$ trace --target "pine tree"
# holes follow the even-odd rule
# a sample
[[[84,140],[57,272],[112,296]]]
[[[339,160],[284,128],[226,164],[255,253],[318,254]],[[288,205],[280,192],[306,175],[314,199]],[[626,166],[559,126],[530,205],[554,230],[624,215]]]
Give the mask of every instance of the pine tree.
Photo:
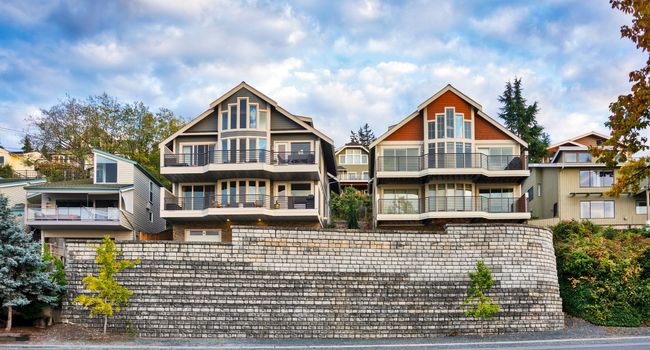
[[[117,261],[116,257],[122,253],[117,247],[107,234],[101,244],[95,247],[97,253],[95,261],[98,265],[99,276],[87,275],[82,281],[86,290],[91,291],[91,295],[79,295],[73,301],[88,308],[91,316],[102,315],[104,320],[103,329],[104,334],[106,333],[108,317],[113,317],[114,313],[119,312],[122,306],[126,305],[133,293],[125,287],[119,284],[116,278],[116,274],[125,269],[131,268],[140,263],[140,259],[132,261],[125,259]]]
[[[359,128],[357,132],[351,131],[350,139],[352,143],[360,144],[367,148],[368,148],[370,144],[376,140],[374,133],[367,123],[365,123],[364,126]]]
[[[46,272],[48,263],[44,261],[40,253],[40,244],[32,240],[32,234],[24,232],[11,214],[7,204],[7,199],[0,194],[0,299],[3,307],[7,308],[7,321],[5,330],[10,332],[12,325],[13,312],[14,308],[27,305],[35,301],[51,304],[56,302],[58,298],[51,293],[60,291],[60,287],[51,280],[50,272]]]
[[[22,140],[22,151],[25,152],[31,152],[34,150],[30,140],[28,136],[26,134]]]
[[[506,84],[505,90],[502,96],[499,96],[499,100],[503,105],[500,110],[499,116],[503,119],[507,128],[526,142],[528,143],[529,158],[530,162],[535,163],[541,162],[548,152],[547,149],[550,143],[550,137],[538,123],[536,119],[539,109],[537,102],[535,102],[531,105],[527,105],[527,101],[523,96],[523,90],[521,82],[521,78],[515,78],[512,84],[509,80]]]

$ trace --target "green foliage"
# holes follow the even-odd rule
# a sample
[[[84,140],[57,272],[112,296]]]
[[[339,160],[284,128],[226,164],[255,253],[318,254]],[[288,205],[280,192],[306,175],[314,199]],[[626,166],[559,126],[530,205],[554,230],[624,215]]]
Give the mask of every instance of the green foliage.
[[[40,301],[36,301],[20,308],[19,310],[22,315],[28,319],[32,319],[40,316],[42,309],[49,305],[56,307],[60,307],[66,291],[67,287],[63,262],[57,257],[52,255],[48,244],[43,245],[43,261],[45,262],[42,271],[49,273],[50,279],[58,288],[55,290],[48,291],[48,295],[56,299],[53,303],[45,303]]]
[[[364,207],[367,209],[371,207],[371,201],[369,196],[358,191],[352,187],[343,188],[342,194],[338,195],[334,193],[331,194],[330,207],[333,218],[345,219],[347,223],[347,227],[351,229],[359,229],[358,218],[360,208]]]
[[[14,173],[12,167],[8,164],[2,164],[4,165],[0,165],[0,178],[12,178],[14,177]]]
[[[0,298],[3,307],[8,308],[10,319],[14,308],[24,306],[36,302],[51,304],[55,303],[57,299],[53,294],[61,292],[59,286],[52,282],[51,273],[47,271],[48,264],[41,256],[39,243],[33,241],[31,233],[26,233],[18,226],[7,205],[7,199],[0,194]],[[8,320],[7,331],[11,329],[11,322]]]
[[[644,235],[645,230],[634,229],[630,230],[618,230],[611,228],[602,228],[588,221],[572,221],[562,221],[552,228],[553,231],[560,289],[564,309],[567,313],[584,319],[595,324],[609,326],[637,326],[650,318],[650,255],[649,251],[650,239]]]
[[[369,145],[377,139],[367,122],[363,126],[359,128],[357,132],[351,131],[350,138],[350,142],[360,144],[369,149]]]
[[[506,127],[515,134],[528,143],[529,156],[531,164],[541,162],[548,152],[547,149],[550,143],[550,138],[542,126],[538,124],[536,119],[539,109],[536,101],[531,105],[527,105],[526,99],[523,96],[523,90],[520,78],[515,78],[512,84],[509,80],[506,84],[505,90],[502,96],[499,96],[499,100],[503,105],[498,116],[504,119]]]
[[[25,152],[30,152],[34,151],[34,149],[31,143],[31,141],[27,135],[25,135],[22,140],[22,151]]]
[[[105,236],[102,244],[95,247],[97,253],[95,261],[98,265],[99,275],[95,276],[91,274],[87,275],[82,281],[86,290],[92,292],[88,295],[84,294],[76,297],[73,302],[80,304],[89,309],[90,316],[104,316],[104,334],[106,331],[107,317],[113,317],[115,313],[119,312],[122,306],[127,305],[128,301],[134,293],[118,283],[116,276],[121,270],[132,268],[140,263],[140,259],[132,261],[126,259],[116,260],[121,253],[108,235]]]
[[[466,316],[471,316],[475,318],[491,318],[500,311],[499,306],[490,299],[485,293],[492,288],[494,284],[490,269],[485,264],[483,260],[479,260],[476,265],[476,271],[468,273],[470,279],[469,296],[465,299],[464,304],[469,306],[465,313]]]
[[[47,109],[43,109],[41,115],[30,119],[35,132],[29,136],[31,143],[41,151],[47,160],[51,161],[53,155],[66,155],[71,161],[58,166],[73,166],[81,173],[93,147],[112,153],[125,156],[135,161],[164,181],[159,175],[160,156],[158,143],[182,127],[184,120],[176,116],[169,110],[164,108],[154,113],[143,102],[122,103],[105,94],[92,96],[85,100],[79,100],[71,97]]]

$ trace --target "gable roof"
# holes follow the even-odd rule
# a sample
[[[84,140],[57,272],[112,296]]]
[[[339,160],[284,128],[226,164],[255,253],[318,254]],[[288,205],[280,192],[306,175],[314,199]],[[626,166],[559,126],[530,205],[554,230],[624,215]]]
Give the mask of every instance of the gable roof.
[[[111,158],[115,160],[123,161],[129,164],[132,164],[146,176],[160,187],[164,187],[164,185],[152,174],[138,163],[134,161],[127,158],[116,155],[99,149],[92,149],[92,152],[99,154],[103,156]]]
[[[242,82],[214,101],[210,103],[209,108],[176,132],[160,143],[165,144],[169,142],[179,135],[183,133],[188,129],[213,112],[218,105],[231,96],[240,90],[244,88],[250,91],[273,106],[278,111],[294,122],[301,126],[306,130],[312,132],[325,141],[332,145],[334,144],[333,140],[312,126],[310,124],[311,118],[297,116],[287,111],[276,103],[277,102],[248,84],[244,80]]]
[[[591,131],[584,134],[579,135],[562,141],[555,144],[549,146],[548,149],[550,149],[561,146],[567,143],[569,143],[573,144],[577,146],[586,146],[584,145],[574,141],[588,136],[596,136],[605,139],[609,139],[610,137],[601,133],[595,131]]]
[[[362,145],[357,143],[352,143],[352,142],[346,144],[335,151],[335,155],[337,155],[342,151],[348,148],[359,148],[363,150],[368,153],[369,153],[368,149]]]
[[[450,91],[474,107],[478,110],[478,115],[516,141],[525,147],[529,147],[527,143],[504,126],[483,112],[481,105],[461,92],[450,84],[448,84],[426,100],[417,107],[416,111],[411,114],[397,124],[391,127],[383,134],[374,141],[369,147],[374,148],[379,143],[396,131],[412,119],[419,115],[420,111],[421,111],[432,102],[447,92]]]

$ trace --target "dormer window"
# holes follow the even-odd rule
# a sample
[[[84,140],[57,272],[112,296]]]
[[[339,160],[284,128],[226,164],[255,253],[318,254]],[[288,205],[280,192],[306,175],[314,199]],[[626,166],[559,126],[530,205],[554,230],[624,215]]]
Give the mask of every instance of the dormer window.
[[[96,172],[95,183],[117,183],[117,162],[102,156],[96,155]]]

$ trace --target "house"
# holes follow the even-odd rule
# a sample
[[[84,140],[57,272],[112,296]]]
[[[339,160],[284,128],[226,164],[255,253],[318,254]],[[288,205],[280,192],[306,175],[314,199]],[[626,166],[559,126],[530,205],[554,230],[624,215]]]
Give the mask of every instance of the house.
[[[162,184],[152,175],[136,162],[95,148],[93,154],[94,173],[92,178],[58,182],[36,184],[25,187],[28,203],[25,213],[25,224],[41,231],[42,242],[51,244],[52,248],[61,252],[67,238],[100,239],[107,235],[118,240],[133,240],[138,232],[158,233],[166,228],[165,220],[160,217],[160,191]]]
[[[11,212],[16,218],[22,227],[24,221],[23,216],[26,204],[27,196],[25,188],[27,186],[47,183],[45,179],[10,178],[12,179],[0,179],[0,194],[8,199],[8,206]]]
[[[483,112],[481,105],[452,86],[447,85],[418,106],[413,113],[392,127],[370,145],[370,167],[374,222],[376,227],[385,228],[407,227],[411,228],[436,229],[447,223],[474,222],[522,222],[530,218],[521,184],[530,174],[527,165],[527,143]]]
[[[15,151],[10,151],[0,146],[0,166],[9,165],[13,171],[13,178],[20,178],[33,179],[38,177],[39,175],[35,169],[34,164],[38,161],[42,159],[41,153],[36,151],[29,152]]]
[[[271,225],[320,227],[329,220],[329,191],[338,189],[333,142],[330,138],[315,128],[312,118],[293,114],[281,107],[278,103],[243,81],[210,104],[208,109],[161,143],[161,174],[172,182],[171,190],[161,189],[164,202],[160,216],[172,223],[174,240],[206,240],[227,242],[231,240],[231,225]]]
[[[588,148],[602,145],[608,136],[593,131],[563,141],[548,147],[550,156],[546,162],[537,164],[529,164],[531,175],[524,183],[524,189],[528,194],[529,208],[533,219],[528,223],[547,226],[554,224],[562,220],[579,219],[587,219],[597,224],[622,227],[640,226],[650,222],[648,211],[648,191],[647,180],[639,193],[623,193],[618,198],[607,196],[606,193],[615,181],[619,167],[610,168],[601,163],[597,163]]]
[[[368,188],[369,172],[369,152],[367,148],[360,144],[356,143],[347,143],[335,152],[335,157],[337,164],[337,175],[341,188],[352,187],[362,192],[367,192]]]

